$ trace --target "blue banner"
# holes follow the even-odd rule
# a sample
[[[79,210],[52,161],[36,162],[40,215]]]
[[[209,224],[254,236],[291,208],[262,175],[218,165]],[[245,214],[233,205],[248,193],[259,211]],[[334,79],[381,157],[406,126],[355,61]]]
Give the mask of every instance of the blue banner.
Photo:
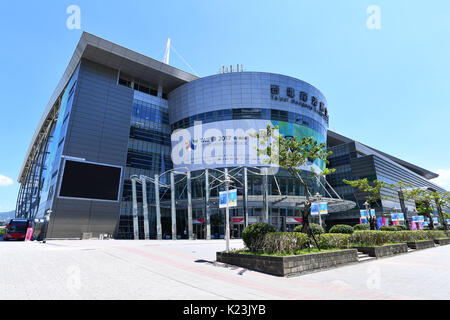
[[[313,203],[311,206],[311,215],[318,215],[319,213],[319,204],[317,203]]]

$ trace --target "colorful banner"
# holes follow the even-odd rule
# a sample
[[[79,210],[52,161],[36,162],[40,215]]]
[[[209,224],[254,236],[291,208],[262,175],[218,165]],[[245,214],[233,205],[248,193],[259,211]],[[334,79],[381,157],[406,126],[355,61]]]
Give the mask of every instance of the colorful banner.
[[[391,215],[391,219],[393,222],[397,222],[398,218],[398,215],[396,213],[392,213]]]
[[[228,195],[227,197],[227,192],[225,191],[219,193],[219,208],[227,208],[228,205],[229,209],[231,207],[237,207],[237,191],[235,188],[234,190],[230,190],[228,191]]]
[[[319,211],[320,215],[324,215],[328,214],[327,203],[325,202],[321,203],[319,203]]]
[[[370,209],[370,213],[371,217],[376,217],[376,213],[375,209]]]
[[[360,210],[360,215],[362,219],[367,219],[367,211],[365,210]]]
[[[405,219],[404,213],[398,213],[397,216],[397,220],[400,221],[404,221]]]
[[[25,241],[31,241],[32,236],[33,234],[33,230],[35,229],[31,228],[27,228],[27,232],[26,234]]]
[[[415,222],[411,222],[411,230],[417,230],[417,223]]]
[[[313,203],[311,206],[311,215],[319,215],[319,204],[317,203]]]
[[[381,217],[377,219],[377,228],[378,230],[382,227],[380,226],[383,226],[383,218]]]
[[[419,222],[419,216],[413,216],[412,218],[412,222],[417,223]]]

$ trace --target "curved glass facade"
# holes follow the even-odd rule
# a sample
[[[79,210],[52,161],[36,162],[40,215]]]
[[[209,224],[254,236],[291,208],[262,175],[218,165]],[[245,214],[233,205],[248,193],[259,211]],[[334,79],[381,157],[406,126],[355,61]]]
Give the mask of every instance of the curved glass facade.
[[[169,116],[172,132],[172,157],[175,169],[191,171],[192,179],[191,184],[193,207],[194,230],[197,237],[203,237],[205,232],[204,223],[206,216],[203,200],[206,196],[204,169],[209,168],[212,181],[226,167],[230,172],[241,167],[263,167],[268,165],[262,162],[252,163],[251,149],[256,149],[251,138],[251,131],[266,129],[267,125],[278,126],[281,134],[298,138],[313,137],[320,143],[326,143],[328,123],[328,111],[325,97],[314,87],[300,80],[281,75],[255,72],[243,72],[216,75],[193,81],[178,88],[169,94]],[[269,218],[272,224],[280,230],[292,229],[298,223],[300,212],[299,201],[288,197],[304,197],[305,189],[285,169],[279,169],[276,174],[268,176],[268,197],[280,196],[293,201],[285,200],[278,202],[269,200]],[[247,195],[252,199],[248,204],[249,222],[263,221],[263,176],[249,170],[247,184]],[[224,236],[224,216],[217,204],[218,193],[224,190],[224,184],[215,186],[212,182],[209,196],[211,200],[211,238],[219,238]],[[176,179],[176,198],[185,201],[177,205],[177,216],[184,219],[177,218],[177,228],[185,229],[187,220],[187,195],[186,180],[180,174]],[[238,191],[238,207],[230,211],[232,232],[235,237],[239,237],[243,228],[244,207],[242,197],[245,193],[242,181],[233,185]],[[302,178],[308,181],[311,193],[325,195],[324,187],[307,171],[302,171]],[[169,221],[162,221],[164,231],[170,230]],[[325,167],[324,161],[314,163],[321,169]],[[203,153],[199,163],[194,153]],[[170,207],[170,195],[163,199]],[[239,157],[240,147],[246,155]],[[235,179],[242,180],[242,171]],[[177,155],[184,161],[177,161]],[[212,151],[212,155],[203,155]]]

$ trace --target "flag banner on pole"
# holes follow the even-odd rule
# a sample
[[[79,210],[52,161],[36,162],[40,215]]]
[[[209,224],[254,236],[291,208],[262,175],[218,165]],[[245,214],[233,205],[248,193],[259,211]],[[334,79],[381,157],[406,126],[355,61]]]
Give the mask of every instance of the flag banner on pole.
[[[362,219],[367,219],[367,211],[365,210],[360,210],[360,215]]]
[[[226,191],[224,191],[219,193],[219,208],[227,208],[227,203],[229,208],[232,207],[237,207],[237,190],[235,189],[233,190],[228,190],[228,196]]]
[[[411,222],[411,229],[413,230],[417,230],[417,223],[415,222]]]
[[[319,211],[320,215],[324,215],[328,214],[327,203],[325,202],[323,202],[319,204]]]
[[[234,190],[229,190],[228,199],[228,206],[231,207],[237,207],[237,189],[232,189]]]
[[[383,218],[381,217],[377,219],[377,228],[378,230],[382,227],[380,226],[383,226]]]
[[[313,203],[311,206],[311,215],[319,215],[319,204],[317,203]]]
[[[376,213],[375,209],[370,209],[370,213],[371,217],[376,217]]]

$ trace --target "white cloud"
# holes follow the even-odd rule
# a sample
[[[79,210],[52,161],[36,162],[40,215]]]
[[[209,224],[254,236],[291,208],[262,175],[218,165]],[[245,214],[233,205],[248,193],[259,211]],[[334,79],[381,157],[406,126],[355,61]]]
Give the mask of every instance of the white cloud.
[[[11,178],[1,175],[0,176],[0,186],[8,186],[13,185],[13,180]]]
[[[439,169],[435,171],[438,175],[439,173],[439,177],[431,180],[431,182],[432,182],[446,189],[446,190],[450,190],[450,169]]]

